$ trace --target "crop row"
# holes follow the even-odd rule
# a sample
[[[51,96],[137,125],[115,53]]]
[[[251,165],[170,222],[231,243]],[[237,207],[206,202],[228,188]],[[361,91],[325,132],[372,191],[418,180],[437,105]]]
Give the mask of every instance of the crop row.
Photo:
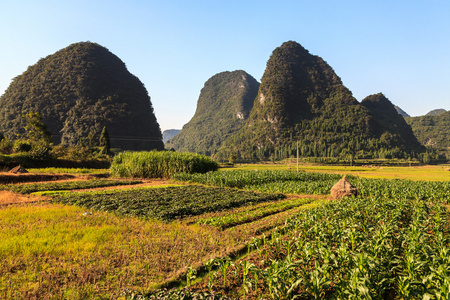
[[[327,181],[331,180],[335,181],[339,180],[342,176],[334,174],[303,172],[282,171],[276,170],[263,170],[259,171],[243,170],[230,170],[232,171],[214,172],[210,172],[203,174],[189,174],[183,173],[174,175],[174,179],[185,181],[193,182],[215,186],[226,187],[241,188],[261,185],[267,183],[293,181],[300,182],[323,181]]]
[[[249,254],[245,259],[235,262],[226,257],[208,261],[205,265],[210,274],[203,281],[193,286],[193,290],[208,290],[212,293],[227,295],[234,299],[292,299],[297,297],[308,299],[395,299],[450,299],[450,240],[448,236],[449,225],[446,207],[441,203],[430,204],[402,199],[363,198],[365,199],[347,199],[337,202],[332,202],[310,211],[303,211],[297,216],[287,221],[285,226],[275,230],[269,238],[254,239],[248,244]],[[188,286],[195,276],[195,272],[188,272],[187,278]]]
[[[222,230],[230,227],[249,222],[262,218],[266,216],[274,214],[310,203],[314,201],[313,199],[305,199],[301,198],[299,199],[295,199],[269,204],[258,208],[230,214],[227,214],[222,216],[207,218],[200,219],[196,222],[199,224],[205,224],[220,228]]]
[[[174,187],[151,189],[140,189],[97,193],[83,193],[57,196],[53,201],[65,204],[77,205],[91,209],[112,212],[123,215],[140,217],[145,218],[153,218],[165,221],[169,221],[186,217],[198,215],[209,212],[215,212],[246,205],[256,203],[279,200],[286,197],[281,194],[276,194],[258,193],[247,191],[242,191],[226,188],[218,188],[198,186],[178,186]]]
[[[28,194],[41,191],[49,191],[70,190],[85,189],[102,187],[113,186],[128,185],[132,185],[142,183],[142,181],[118,180],[114,180],[102,179],[100,180],[72,181],[58,182],[33,183],[29,184],[25,184],[17,185],[19,184],[0,185],[0,190],[6,190],[23,194]]]
[[[179,180],[199,183],[213,186],[234,187],[272,193],[301,194],[328,194],[333,186],[342,176],[335,174],[283,171],[274,171],[270,170],[260,171],[255,171],[231,170],[233,171],[213,172],[209,172],[205,174],[177,174],[174,178]],[[361,178],[353,176],[347,176],[348,180],[357,187],[361,196],[367,197],[399,198],[404,199],[427,200],[435,199],[450,203],[450,181],[442,182],[402,180],[373,179]]]

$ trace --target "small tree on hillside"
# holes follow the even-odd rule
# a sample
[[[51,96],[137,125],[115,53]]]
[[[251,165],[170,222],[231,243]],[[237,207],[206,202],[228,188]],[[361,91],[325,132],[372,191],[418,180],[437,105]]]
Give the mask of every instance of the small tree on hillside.
[[[99,145],[102,149],[101,148],[101,153],[108,155],[110,154],[110,141],[109,134],[105,126],[103,129],[101,133],[99,141]]]
[[[52,138],[51,134],[49,131],[46,124],[42,122],[42,117],[39,113],[35,112],[29,112],[28,114],[22,115],[22,118],[25,119],[26,123],[24,127],[25,133],[24,138],[34,142],[43,142],[50,145]]]

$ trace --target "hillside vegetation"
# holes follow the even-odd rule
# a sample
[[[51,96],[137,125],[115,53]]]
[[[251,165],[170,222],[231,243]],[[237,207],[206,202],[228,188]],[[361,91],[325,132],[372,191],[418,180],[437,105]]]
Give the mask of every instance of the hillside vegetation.
[[[215,75],[207,80],[201,91],[197,104],[196,112],[190,121],[184,125],[180,133],[166,143],[166,148],[173,148],[177,150],[195,152],[209,155],[214,154],[217,150],[227,138],[243,126],[248,116],[253,105],[253,101],[256,96],[259,84],[253,77],[243,71],[235,71],[233,72],[223,72]]]
[[[289,41],[274,50],[269,60],[249,117],[245,125],[225,142],[215,157],[222,159],[232,155],[245,159],[264,158],[281,158],[295,155],[297,141],[299,140],[301,155],[310,156],[332,157],[353,155],[378,157],[407,156],[410,151],[420,151],[420,146],[411,134],[403,136],[402,128],[398,129],[396,124],[381,126],[380,115],[358,102],[329,65],[320,57],[312,55],[298,43]],[[380,108],[390,115],[395,109],[388,100]],[[399,124],[403,121],[396,118]]]
[[[404,118],[400,115],[398,113],[394,105],[381,93],[371,95],[362,100],[361,104],[370,110],[375,120],[377,135],[381,137],[381,141],[387,144],[391,144],[404,149],[420,149],[420,144],[414,134],[410,126],[406,123]]]
[[[435,147],[436,149],[445,150],[450,150],[450,110],[436,115],[434,114],[428,114],[424,116],[419,117],[415,117],[405,118],[406,122],[410,125],[414,133],[417,138],[423,145]]]
[[[24,126],[24,120],[20,117],[34,111],[43,117],[42,121],[46,124],[53,137],[53,142],[57,144],[74,145],[90,136],[99,136],[102,128],[106,127],[110,135],[111,147],[140,150],[163,149],[161,131],[154,115],[152,105],[146,89],[139,79],[130,73],[123,62],[116,56],[100,45],[89,42],[81,42],[69,46],[40,60],[14,79],[0,99],[0,132],[10,139],[15,139],[17,134],[21,133]]]

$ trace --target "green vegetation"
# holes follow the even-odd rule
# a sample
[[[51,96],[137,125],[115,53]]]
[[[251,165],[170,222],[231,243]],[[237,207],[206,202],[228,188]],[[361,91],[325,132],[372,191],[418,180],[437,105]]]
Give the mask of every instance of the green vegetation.
[[[203,289],[230,296],[233,299],[291,299],[296,296],[312,299],[382,299],[388,298],[421,299],[446,299],[449,295],[450,279],[448,272],[450,265],[448,254],[449,237],[448,232],[449,226],[446,208],[438,201],[430,203],[396,199],[364,198],[360,199],[347,199],[337,202],[332,202],[312,210],[302,211],[295,217],[287,221],[285,226],[273,231],[270,238],[253,239],[249,244],[249,256],[230,265],[222,273],[221,265],[226,263],[226,259],[218,259],[213,262],[220,268],[213,275],[206,278],[191,290]]]
[[[288,158],[296,154],[296,144],[299,142],[301,156],[342,158],[353,157],[378,157],[382,158],[415,156],[421,149],[413,135],[402,136],[403,131],[409,129],[404,126],[400,129],[393,125],[379,130],[377,118],[381,121],[378,113],[373,113],[355,99],[332,69],[322,58],[312,55],[298,43],[289,41],[274,50],[268,62],[252,110],[246,123],[241,129],[224,142],[222,146],[214,157],[222,161],[228,160],[230,154],[236,155],[237,159],[247,161]],[[395,110],[392,104],[388,101],[382,105],[389,108],[387,112]],[[405,139],[399,145],[396,139]],[[397,119],[393,122],[403,122]]]
[[[109,174],[109,169],[100,169],[78,168],[61,168],[49,167],[47,168],[36,168],[28,169],[26,170],[30,173],[41,173],[60,174]]]
[[[145,218],[151,218],[166,221],[170,221],[200,214],[208,212],[219,211],[254,203],[278,200],[286,197],[280,194],[268,194],[249,192],[223,188],[214,188],[198,186],[183,186],[179,187],[173,187],[153,189],[144,189],[117,191],[107,193],[103,192],[99,194],[91,193],[84,193],[73,195],[63,195],[54,199],[55,202],[80,206],[90,209],[112,212],[124,215]]]
[[[204,184],[213,186],[237,188],[246,188],[251,189],[255,186],[273,182],[281,182],[292,181],[303,182],[308,185],[312,182],[317,182],[332,181],[336,182],[343,176],[336,174],[317,173],[305,172],[279,171],[267,170],[256,171],[248,170],[229,170],[231,171],[215,172],[210,172],[203,174],[189,174],[183,173],[175,175],[173,179]]]
[[[215,172],[211,172],[204,174],[177,174],[174,179],[198,183],[215,186],[228,187],[236,187],[248,190],[256,190],[270,193],[277,192],[291,194],[315,194],[320,195],[329,194],[332,187],[342,176],[338,174],[317,173],[307,172],[277,171],[266,170],[258,171],[232,170],[234,171]],[[364,197],[376,197],[400,199],[414,199],[418,200],[435,199],[445,201],[450,203],[450,181],[428,181],[394,180],[359,178],[351,175],[347,175],[347,179],[358,188],[360,195]]]
[[[376,129],[381,141],[401,149],[410,149],[418,152],[422,149],[410,126],[405,121],[403,117],[399,115],[394,106],[381,92],[367,97],[362,100],[361,104],[370,110],[374,118],[375,126]]]
[[[419,117],[415,117],[405,118],[406,122],[410,125],[419,142],[426,146],[430,146],[440,151],[447,151],[447,160],[450,158],[450,154],[448,150],[450,147],[450,110],[437,115],[428,115]]]
[[[111,140],[111,147],[132,150],[142,150],[163,149],[162,137],[160,129],[155,117],[148,93],[142,83],[126,69],[125,64],[116,56],[100,45],[89,42],[81,42],[69,46],[38,61],[35,65],[31,66],[22,74],[13,79],[10,85],[0,99],[0,131],[10,140],[14,140],[17,134],[22,134],[25,120],[20,117],[36,111],[42,118],[42,122],[47,125],[55,144],[62,143],[66,145],[88,144],[94,136],[97,141],[103,126],[108,129]]]
[[[432,182],[405,180],[378,180],[346,175],[360,190],[360,198],[329,201],[322,196],[283,199],[283,195],[250,192],[223,187],[217,188],[194,185],[102,191],[53,193],[53,202],[0,206],[0,298],[11,299],[24,298],[99,299],[143,296],[141,300],[169,297],[202,297],[206,299],[291,299],[295,296],[307,298],[415,298],[438,299],[447,292],[449,263],[447,249],[450,242],[447,204],[450,200],[450,181]],[[268,171],[232,170],[191,175],[181,174],[174,177],[209,179],[203,183],[257,190],[270,186],[278,192],[286,185],[311,187],[311,193],[321,194],[321,187],[315,183],[341,178],[340,174],[311,173],[280,170]],[[309,166],[324,171],[364,172],[366,168],[324,167]],[[158,290],[152,295],[146,294],[161,287],[185,286],[180,290]]]
[[[198,224],[205,224],[220,228],[222,230],[227,228],[259,219],[263,217],[308,204],[314,201],[313,199],[309,199],[299,198],[300,199],[295,199],[266,204],[248,209],[243,211],[216,217],[202,218],[197,221]]]
[[[111,146],[110,145],[110,139],[109,134],[106,128],[107,127],[103,127],[101,134],[100,133],[99,145],[101,148],[101,150],[102,154],[109,155]]]
[[[188,226],[175,222],[169,224],[152,220],[125,217],[105,212],[91,211],[75,206],[43,203],[40,204],[0,207],[0,298],[5,299],[119,299],[125,290],[147,291],[185,271],[187,265],[193,265],[202,260],[217,256],[224,256],[234,247],[251,237],[252,232],[221,232],[207,227],[194,225]]]
[[[204,173],[210,171],[218,170],[218,164],[210,158],[202,155],[182,152],[178,153],[169,151],[159,152],[153,151],[151,152],[123,152],[115,156],[111,165],[111,171],[112,175],[121,177],[144,178],[171,178],[174,174],[183,172],[190,173]]]
[[[350,174],[361,177],[368,178],[393,179],[403,179],[429,181],[450,181],[450,177],[447,170],[448,166],[443,165],[437,166],[430,165],[417,167],[401,167],[397,166],[389,167],[379,167],[375,165],[366,164],[359,166],[344,166],[309,164],[300,163],[299,168],[301,171],[314,172],[319,172],[335,174]],[[249,164],[237,165],[234,169],[241,170],[296,170],[295,158],[284,163],[278,163],[274,164],[270,163],[262,164]],[[407,165],[407,161],[401,162],[401,164]],[[380,163],[378,160],[374,163]]]
[[[24,194],[28,194],[36,192],[45,191],[54,191],[69,190],[88,189],[93,188],[113,186],[128,185],[132,185],[142,183],[142,181],[118,180],[112,180],[103,179],[99,180],[75,181],[56,182],[36,183],[30,183],[18,185],[16,184],[0,185],[0,190],[5,190],[19,193]]]
[[[173,148],[180,151],[188,151],[208,155],[214,154],[225,140],[244,125],[252,107],[258,90],[259,84],[253,77],[243,71],[235,71],[233,72],[223,72],[215,75],[207,80],[200,94],[197,104],[197,108],[195,114],[189,122],[184,125],[181,132],[166,144],[166,148]]]
[[[430,111],[425,115],[428,116],[436,116],[441,114],[447,112],[445,109],[435,109]]]

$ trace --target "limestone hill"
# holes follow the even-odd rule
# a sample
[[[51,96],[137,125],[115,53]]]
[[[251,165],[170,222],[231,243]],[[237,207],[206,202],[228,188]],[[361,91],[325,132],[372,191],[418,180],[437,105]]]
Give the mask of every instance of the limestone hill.
[[[31,111],[39,112],[52,135],[54,143],[73,145],[86,138],[90,134],[99,135],[104,125],[110,134],[111,146],[126,149],[140,150],[163,149],[161,130],[156,120],[148,93],[140,80],[129,72],[124,63],[107,49],[97,44],[89,42],[81,42],[69,46],[38,61],[35,65],[31,66],[22,74],[15,78],[0,99],[0,131],[12,140],[23,129],[23,121],[20,116]]]
[[[207,80],[200,93],[195,114],[189,122],[184,125],[180,133],[166,143],[166,148],[173,148],[177,150],[195,152],[210,155],[214,154],[217,150],[227,138],[241,128],[245,123],[252,108],[259,84],[253,77],[243,71],[236,71],[232,72],[225,72],[219,73]]]

